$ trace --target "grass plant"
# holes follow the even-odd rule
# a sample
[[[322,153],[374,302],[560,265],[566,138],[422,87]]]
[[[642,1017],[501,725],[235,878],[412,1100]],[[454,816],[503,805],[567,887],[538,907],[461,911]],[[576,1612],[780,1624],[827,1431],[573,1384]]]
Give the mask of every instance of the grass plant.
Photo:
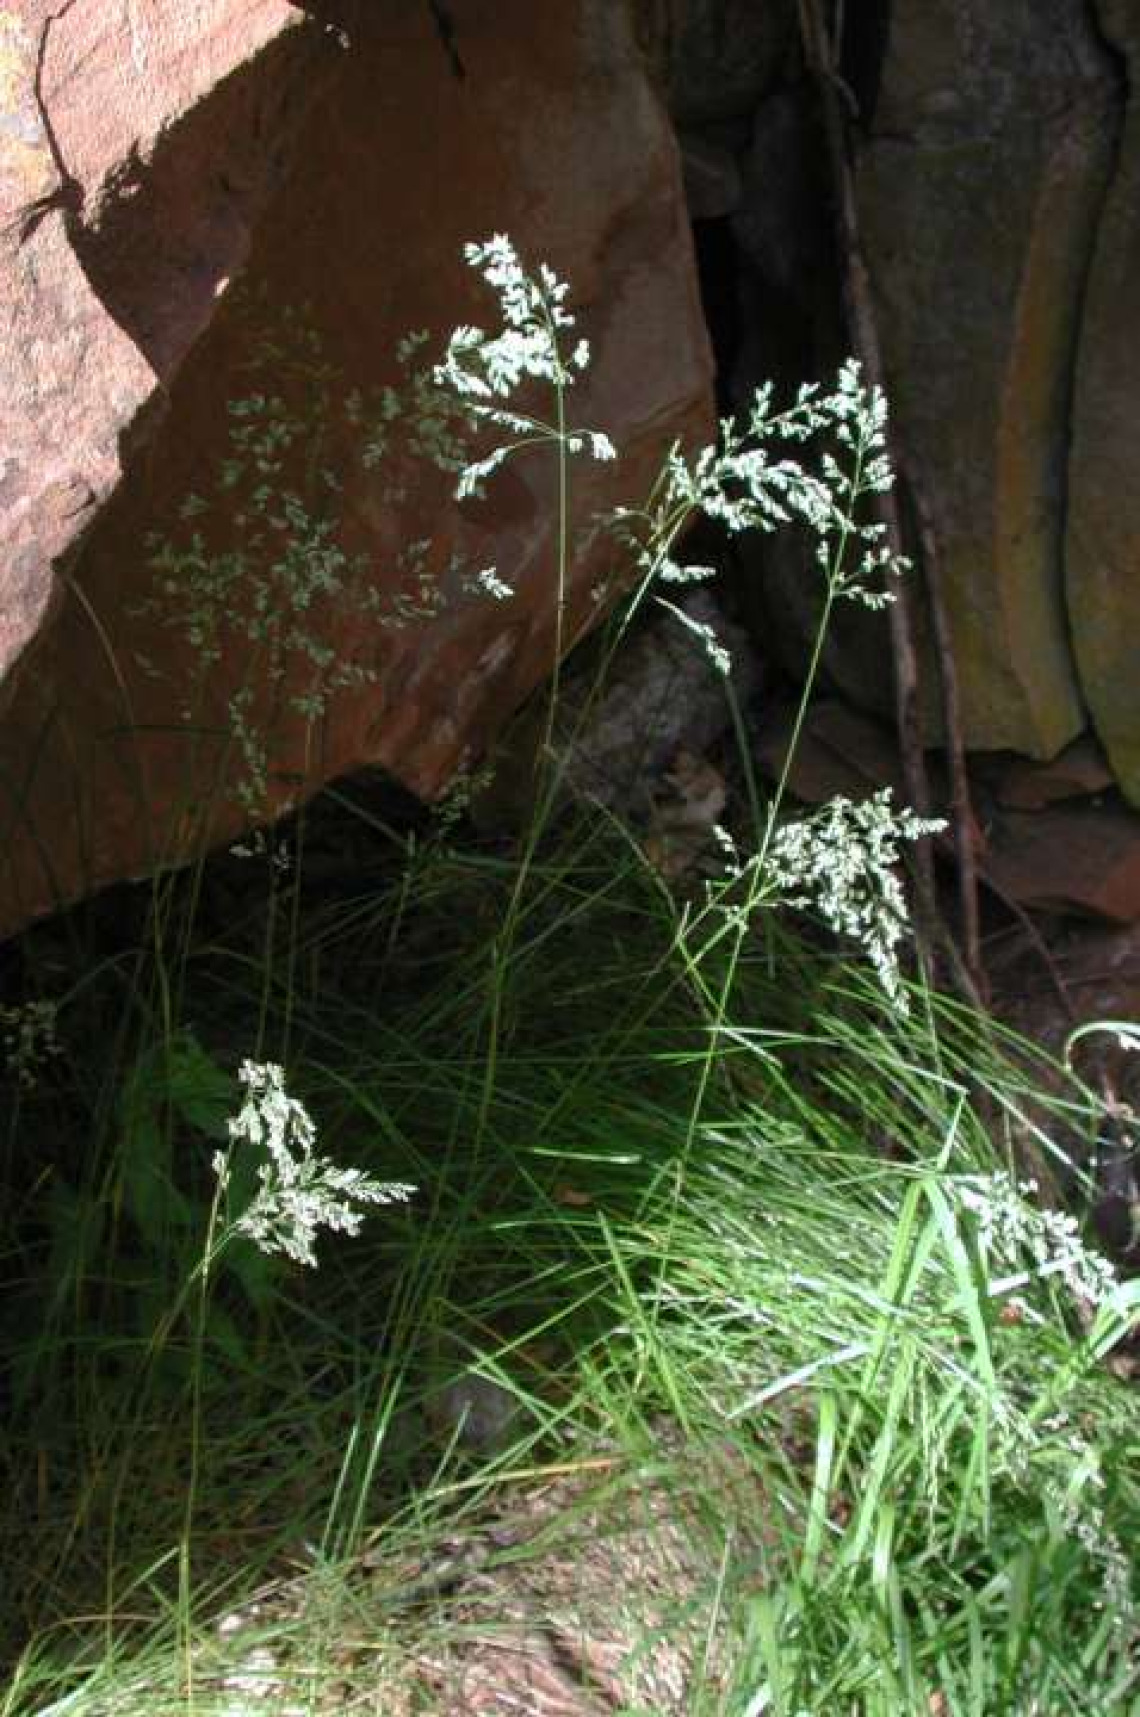
[[[77,1259],[53,1328],[25,1329],[31,1358],[9,1448],[7,1576],[31,1631],[0,1711],[237,1710],[227,1687],[260,1633],[270,1692],[240,1709],[338,1710],[347,1666],[326,1640],[358,1639],[349,1681],[360,1710],[409,1654],[407,1634],[453,1641],[443,1601],[403,1613],[400,1582],[551,1469],[621,1488],[647,1472],[679,1488],[697,1450],[728,1449],[753,1481],[756,1517],[749,1537],[715,1491],[705,1498],[706,1587],[690,1600],[732,1643],[693,1710],[915,1712],[1127,1711],[1137,1694],[1129,1548],[1139,1523],[1134,1404],[1102,1358],[1127,1325],[1134,1296],[1086,1273],[1007,1178],[1090,1118],[1079,1092],[1049,1111],[1039,1064],[996,1051],[988,1030],[919,994],[905,1019],[850,965],[765,925],[746,944],[711,1069],[709,1025],[666,897],[613,830],[569,832],[538,862],[506,984],[493,947],[514,867],[492,853],[422,849],[381,893],[306,918],[289,1000],[306,1103],[330,1152],[422,1189],[409,1207],[376,1211],[354,1242],[322,1246],[321,1269],[276,1265],[258,1303],[222,1258],[202,1342],[186,1318],[155,1340],[132,1313],[139,1238],[126,1230]],[[220,1047],[257,1007],[243,953],[215,947],[187,982],[187,1003]],[[501,1446],[473,1449],[432,1407],[449,1384],[474,1372],[518,1403]],[[271,1594],[304,1588],[306,1602],[230,1638],[207,1626],[267,1585]],[[209,1205],[212,1141],[185,1129],[174,1175],[191,1204]],[[193,1387],[200,1401],[191,1593],[178,1586]],[[494,1020],[501,1039],[495,1093],[486,1105],[482,1046]],[[38,1097],[42,1148],[55,1098]],[[103,1139],[112,1188],[120,1139]],[[985,1223],[987,1208],[1013,1210],[1013,1225]],[[373,1596],[360,1590],[366,1551]]]
[[[79,962],[54,1014],[55,1051],[11,1080],[6,1148],[4,1518],[6,1717],[462,1711],[460,1684],[522,1593],[564,1658],[602,1636],[617,1655],[609,1709],[716,1717],[997,1717],[1140,1712],[1135,1567],[1140,1507],[1134,1396],[1107,1362],[1134,1324],[1138,1301],[1050,1201],[1079,1186],[1079,1150],[1100,1124],[1097,1098],[1066,1070],[905,974],[896,864],[900,826],[873,812],[831,811],[831,868],[818,849],[826,819],[788,821],[781,782],[708,884],[671,891],[616,821],[560,808],[556,756],[519,845],[396,830],[348,783],[325,796],[370,856],[331,896],[276,861],[307,825],[277,832],[262,857],[267,887],[210,919],[213,866],[150,891],[137,938]],[[847,370],[832,396],[805,395],[781,418],[761,395],[747,437],[732,426],[695,462],[674,454],[650,503],[621,521],[646,574],[634,604],[686,573],[671,556],[693,507],[740,528],[806,521],[818,534],[829,602],[874,592],[882,551],[858,520],[866,489],[884,481],[881,407]],[[568,422],[565,390],[589,353],[562,356],[563,292],[552,276],[526,277],[497,240],[475,251],[506,312],[498,335],[462,329],[433,375],[476,425],[517,439],[454,468],[472,490],[509,457],[556,455],[565,508],[573,454],[607,449]],[[553,414],[505,404],[519,381],[554,386]],[[555,536],[559,605],[570,553],[565,509]],[[825,436],[815,476],[786,449]],[[577,1657],[583,1702],[602,1673]]]

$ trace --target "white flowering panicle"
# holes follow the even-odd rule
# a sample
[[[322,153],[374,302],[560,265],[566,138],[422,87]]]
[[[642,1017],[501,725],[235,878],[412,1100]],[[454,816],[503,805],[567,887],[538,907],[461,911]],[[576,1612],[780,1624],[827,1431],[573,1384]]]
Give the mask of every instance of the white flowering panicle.
[[[756,389],[747,421],[723,420],[718,441],[688,460],[677,445],[667,457],[663,482],[648,513],[620,510],[619,517],[644,569],[665,582],[689,582],[710,574],[710,569],[676,563],[667,551],[681,524],[698,513],[718,521],[731,535],[751,530],[772,532],[798,520],[807,525],[816,538],[816,555],[833,597],[851,599],[876,609],[891,600],[890,579],[908,564],[889,552],[882,522],[860,517],[865,498],[889,489],[893,481],[886,446],[887,407],[881,389],[864,385],[858,361],[850,360],[840,370],[833,390],[825,395],[816,384],[802,386],[791,406],[780,412],[773,411],[771,385]],[[814,470],[801,449],[814,440],[823,443]]]
[[[727,679],[732,671],[732,657],[713,626],[698,619],[681,607],[663,598],[658,598],[659,605],[670,612],[699,644],[709,662],[717,672]]]
[[[514,594],[513,587],[500,578],[495,567],[490,566],[480,570],[475,577],[476,587],[498,601],[509,600]]]
[[[689,459],[674,445],[646,510],[619,509],[614,522],[649,580],[688,584],[708,575],[710,568],[678,565],[669,554],[679,530],[698,513],[718,521],[729,532],[777,529],[798,520],[813,532],[829,600],[850,599],[874,608],[891,599],[891,583],[907,564],[889,551],[883,522],[865,516],[868,500],[893,485],[886,440],[887,410],[882,390],[865,384],[857,361],[844,363],[830,392],[805,385],[787,409],[775,412],[771,386],[757,389],[746,421],[724,420],[718,441]],[[465,247],[465,257],[499,297],[502,325],[494,334],[470,325],[458,327],[429,379],[437,397],[453,401],[472,429],[505,433],[509,439],[459,468],[457,495],[481,494],[485,478],[523,447],[557,444],[564,452],[614,457],[608,438],[592,432],[554,427],[519,409],[513,395],[527,382],[546,382],[562,397],[590,361],[586,341],[572,341],[567,286],[544,264],[528,274],[507,236]],[[840,797],[815,816],[780,827],[764,855],[766,894],[779,893],[790,904],[815,907],[837,932],[864,947],[890,999],[905,1012],[897,949],[909,926],[898,870],[901,843],[922,838],[945,825],[891,809],[889,792],[858,805]],[[701,641],[718,672],[728,675],[732,661],[715,635],[672,602],[658,598]],[[478,575],[481,587],[500,600],[510,593],[493,568]]]
[[[239,1114],[227,1123],[233,1142],[244,1141],[265,1154],[258,1168],[259,1189],[230,1232],[250,1238],[263,1252],[283,1254],[302,1264],[315,1265],[314,1239],[321,1226],[355,1236],[365,1214],[353,1206],[390,1204],[408,1199],[416,1189],[403,1183],[381,1183],[359,1170],[341,1168],[315,1153],[316,1128],[304,1104],[285,1093],[283,1068],[275,1064],[246,1060],[238,1073],[247,1094]],[[219,1151],[212,1162],[224,1193],[229,1183],[231,1163],[227,1154]]]
[[[999,1172],[990,1175],[959,1177],[953,1182],[959,1204],[973,1219],[976,1242],[991,1275],[1008,1272],[1011,1286],[1027,1279],[1060,1276],[1076,1300],[1099,1307],[1114,1298],[1120,1284],[1109,1261],[1085,1245],[1076,1220],[1066,1212],[1042,1207],[1033,1201],[1038,1189],[1032,1180],[1018,1184],[1007,1174]]]
[[[992,1296],[1016,1306],[1038,1324],[1043,1321],[1032,1295],[1024,1298],[1016,1291],[1048,1278],[1062,1281],[1084,1316],[1117,1300],[1121,1284],[1110,1262],[1083,1242],[1076,1220],[1065,1212],[1040,1206],[1038,1183],[1000,1172],[954,1176],[943,1182],[969,1227]],[[1043,1502],[1059,1526],[1101,1573],[1101,1595],[1091,1601],[1115,1631],[1135,1631],[1137,1620],[1132,1558],[1110,1523],[1105,1501],[1104,1460],[1109,1447],[1089,1442],[1077,1368],[1051,1413],[1033,1423],[1018,1413],[1017,1442],[1012,1468],[1019,1482]]]
[[[7,1066],[23,1089],[28,1090],[34,1088],[44,1067],[62,1052],[57,1033],[57,1004],[47,1000],[30,1000],[20,1005],[0,1005],[0,1041]]]
[[[1119,1633],[1136,1630],[1137,1607],[1134,1595],[1134,1559],[1109,1524],[1098,1493],[1104,1489],[1098,1453],[1084,1441],[1074,1438],[1071,1453],[1077,1457],[1066,1486],[1054,1480],[1045,1480],[1040,1492],[1066,1533],[1095,1567],[1101,1570],[1102,1595],[1093,1601],[1093,1607],[1105,1613],[1109,1626]]]
[[[588,451],[596,460],[612,460],[616,455],[612,442],[601,432],[577,428],[566,432],[506,403],[526,381],[546,382],[561,395],[590,364],[589,342],[580,338],[566,351],[574,318],[565,307],[569,287],[544,263],[531,275],[525,271],[509,238],[497,234],[488,241],[465,245],[465,261],[480,273],[499,298],[503,326],[493,334],[473,325],[462,325],[452,333],[443,359],[430,372],[433,385],[440,395],[453,399],[472,428],[505,431],[512,439],[465,463],[460,471],[456,492],[459,499],[482,494],[486,478],[521,448],[556,443],[572,454]]]
[[[863,947],[890,1000],[904,1013],[908,1002],[900,977],[898,949],[910,926],[898,870],[901,842],[918,840],[945,827],[939,820],[921,818],[908,809],[893,810],[890,789],[885,789],[860,803],[838,796],[810,817],[784,823],[775,833],[765,857],[766,874],[791,906],[816,909],[835,932]]]

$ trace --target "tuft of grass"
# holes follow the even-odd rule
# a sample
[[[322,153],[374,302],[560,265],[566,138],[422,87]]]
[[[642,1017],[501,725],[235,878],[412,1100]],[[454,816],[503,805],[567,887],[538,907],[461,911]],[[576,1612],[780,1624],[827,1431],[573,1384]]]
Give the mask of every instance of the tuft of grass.
[[[1058,1205],[1101,1118],[1095,1098],[1064,1069],[905,976],[898,842],[930,830],[877,800],[790,821],[748,781],[755,823],[717,880],[672,894],[616,823],[561,811],[559,758],[546,755],[533,820],[515,849],[396,834],[346,789],[326,796],[368,863],[327,894],[310,860],[316,810],[248,849],[263,886],[234,890],[229,859],[161,878],[134,899],[136,935],[65,958],[49,937],[28,983],[34,1008],[54,979],[55,1013],[3,1011],[15,1058],[6,1132],[3,1337],[9,1363],[0,1546],[8,1579],[6,1717],[156,1713],[462,1712],[476,1687],[539,1711],[534,1675],[632,1714],[1110,1714],[1140,1704],[1134,1566],[1140,1510],[1134,1401],[1106,1361],[1134,1324],[1140,1291],[1117,1281]],[[768,393],[692,462],[674,450],[646,507],[619,520],[648,591],[704,573],[670,558],[685,522],[702,511],[731,531],[803,522],[816,534],[826,599],[876,602],[896,568],[860,509],[887,482],[883,401],[847,365],[831,395],[808,387],[778,415]],[[549,269],[528,277],[506,239],[468,252],[500,299],[501,329],[462,328],[420,380],[411,424],[393,396],[380,412],[475,494],[508,457],[554,456],[560,501],[552,570],[561,658],[572,456],[611,457],[605,435],[569,424],[566,392],[589,360]],[[866,953],[869,970],[785,911],[792,905]],[[278,526],[310,567],[310,520],[284,511]],[[262,743],[235,719],[233,738],[249,763]],[[547,415],[512,399],[549,384]],[[477,578],[494,601],[511,593],[488,567]],[[794,452],[822,436],[814,473]]]
[[[5,1561],[25,1627],[3,1712],[339,1710],[388,1676],[393,1700],[423,1657],[458,1667],[491,1622],[462,1614],[462,1583],[405,1607],[399,1595],[466,1537],[480,1543],[536,1490],[566,1484],[556,1516],[491,1559],[502,1590],[523,1577],[541,1594],[558,1556],[589,1569],[575,1523],[592,1521],[591,1548],[663,1494],[690,1549],[671,1634],[688,1703],[664,1704],[654,1601],[631,1581],[624,1630],[630,1707],[708,1712],[1116,1712],[1137,1696],[1131,1545],[1140,1526],[1134,1401],[1101,1361],[1133,1315],[1136,1295],[1089,1278],[1016,1184],[1089,1117],[1079,1089],[1047,1101],[1037,1058],[958,1009],[919,992],[903,1017],[870,977],[760,916],[735,958],[732,1001],[714,1022],[675,907],[615,831],[585,824],[536,851],[510,963],[497,958],[496,934],[517,882],[511,861],[494,851],[425,846],[404,853],[382,891],[299,915],[300,939],[268,981],[236,944],[186,969],[181,995],[216,1077],[267,990],[273,1025],[288,1011],[296,1086],[336,1160],[422,1189],[408,1209],[379,1209],[350,1244],[322,1242],[319,1272],[275,1262],[255,1290],[223,1256],[201,1341],[190,1318],[137,1298],[149,1239],[127,1216],[121,1112],[87,1072],[89,1182],[121,1212],[98,1245],[41,1251],[28,1272],[67,1286],[53,1307],[7,1331],[23,1381],[7,1453]],[[168,1176],[204,1235],[212,1193],[210,1131],[170,1092]],[[179,1578],[193,1389],[199,1404],[189,1588]],[[258,1646],[269,1691],[235,1706],[231,1681]],[[36,1144],[45,1164],[63,1161],[47,1125],[59,1096],[43,1090]],[[463,1414],[490,1402],[500,1430],[472,1438]],[[583,1572],[582,1627],[602,1626]],[[484,1052],[496,1032],[496,1081],[488,1096]],[[74,1091],[62,1124],[75,1137]]]

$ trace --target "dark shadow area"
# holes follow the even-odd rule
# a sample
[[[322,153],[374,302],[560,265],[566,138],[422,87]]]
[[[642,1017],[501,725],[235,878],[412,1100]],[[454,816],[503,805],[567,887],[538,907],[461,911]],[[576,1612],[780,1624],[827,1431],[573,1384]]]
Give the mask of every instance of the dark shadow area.
[[[313,25],[279,37],[221,83],[160,137],[151,159],[129,158],[95,210],[64,207],[64,217],[74,253],[96,296],[119,327],[136,345],[166,384],[209,321],[232,276],[244,267],[259,214],[288,178],[294,144],[307,111],[328,90],[344,51],[336,31],[313,13]],[[56,162],[67,183],[66,160]]]

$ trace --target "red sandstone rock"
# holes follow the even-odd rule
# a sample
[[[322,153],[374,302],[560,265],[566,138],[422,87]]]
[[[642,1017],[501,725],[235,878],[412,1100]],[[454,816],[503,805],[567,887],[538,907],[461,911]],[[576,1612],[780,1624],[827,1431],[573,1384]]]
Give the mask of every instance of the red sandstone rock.
[[[0,183],[7,215],[0,270],[7,343],[3,481],[8,531],[0,662],[13,662],[54,601],[50,567],[82,538],[57,615],[8,681],[0,750],[7,811],[0,931],[123,875],[139,875],[229,837],[249,819],[235,792],[249,763],[234,739],[233,697],[248,695],[247,718],[266,745],[266,810],[296,801],[324,780],[365,763],[382,763],[418,793],[435,794],[551,667],[554,649],[553,467],[534,455],[493,478],[487,502],[456,506],[445,483],[402,468],[383,479],[359,466],[361,431],[344,410],[350,389],[368,396],[395,378],[394,345],[408,329],[489,320],[492,306],[459,257],[463,241],[503,231],[570,281],[595,360],[571,401],[579,420],[607,431],[625,454],[620,467],[577,461],[570,488],[576,551],[568,571],[563,640],[590,623],[614,551],[582,537],[597,510],[642,493],[665,445],[709,430],[709,356],[691,269],[674,145],[632,42],[625,8],[594,0],[536,9],[528,0],[452,0],[464,77],[458,79],[426,5],[346,9],[347,47],[283,0],[43,5],[0,12],[0,59],[17,115],[0,144]],[[224,599],[241,615],[284,535],[259,548],[217,493],[238,399],[277,393],[308,426],[271,480],[335,523],[331,541],[354,568],[340,592],[311,604],[298,645],[284,619],[273,648],[252,643],[243,624],[220,629],[221,659],[205,684],[184,625],[164,624],[149,536],[186,548],[199,528],[206,557],[243,552],[251,564]],[[291,703],[313,689],[315,644],[362,676],[306,718]],[[455,561],[475,570],[493,563],[517,594],[502,604],[462,590]],[[170,572],[172,617],[188,588],[185,559]],[[191,494],[210,503],[200,522],[180,516]],[[418,617],[421,578],[438,613]]]
[[[1051,757],[1083,729],[1088,670],[1076,671],[1065,588],[1064,541],[1075,354],[1078,375],[1085,362],[1089,259],[1118,157],[1120,74],[1085,0],[1036,0],[1032,6],[993,5],[992,0],[895,0],[859,154],[857,191],[863,251],[876,298],[887,393],[904,466],[920,480],[930,500],[955,651],[964,739],[971,749],[1011,749],[1040,759]],[[1126,366],[1133,343],[1132,279],[1125,267],[1117,287],[1121,334],[1103,348],[1108,362]],[[851,662],[844,688],[850,692],[862,667],[873,707],[881,657]],[[1131,461],[1122,458],[1127,477],[1113,469],[1109,490],[1131,482]],[[1136,251],[1113,252],[1118,264]]]
[[[1124,924],[1140,921],[1140,815],[1116,804],[1057,806],[1034,812],[1000,811],[989,825],[985,874],[1006,895],[1023,906],[1090,915]]]
[[[973,770],[1000,806],[1023,810],[1041,809],[1051,804],[1109,792],[1114,786],[1113,775],[1101,747],[1091,735],[1084,735],[1067,747],[1050,762],[1042,763],[1007,755],[981,756],[973,760]]]
[[[1083,694],[1122,791],[1134,806],[1140,807],[1140,678],[1136,671],[1136,644],[1140,620],[1140,495],[1136,467],[1136,421],[1140,368],[1140,343],[1137,339],[1137,271],[1140,266],[1140,10],[1129,0],[1097,0],[1092,9],[1104,38],[1114,53],[1124,111],[1115,150],[1113,175],[1099,223],[1085,289],[1075,368],[1067,491],[1066,587],[1069,621]]]
[[[82,533],[121,476],[121,439],[160,390],[214,311],[216,297],[247,255],[251,218],[283,165],[282,149],[306,91],[319,87],[322,60],[332,63],[332,51],[287,0],[213,0],[206,6],[141,0],[119,7],[74,0],[27,0],[0,9],[0,81],[5,109],[0,134],[0,491],[3,501],[3,581],[0,608],[0,675],[7,670],[37,631],[59,590],[51,568]]]

